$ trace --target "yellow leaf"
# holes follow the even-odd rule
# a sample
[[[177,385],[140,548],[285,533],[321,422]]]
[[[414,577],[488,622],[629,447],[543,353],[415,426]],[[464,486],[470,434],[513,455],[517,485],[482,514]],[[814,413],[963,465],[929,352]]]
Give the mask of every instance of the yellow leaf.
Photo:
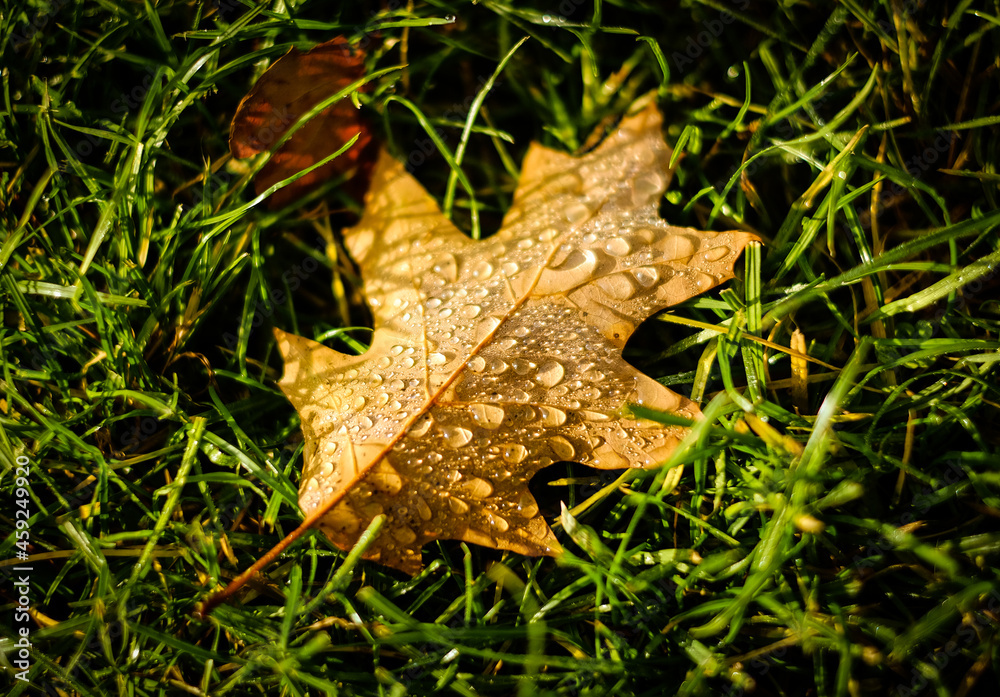
[[[512,206],[497,234],[483,242],[470,240],[442,215],[433,197],[386,152],[379,156],[362,221],[344,233],[346,246],[360,266],[375,328],[371,348],[362,356],[345,355],[304,338],[276,331],[286,368],[280,386],[299,412],[307,445],[299,499],[303,510],[340,548],[349,549],[377,514],[389,516],[384,531],[367,550],[366,557],[413,574],[421,568],[420,548],[434,539],[455,539],[530,555],[557,554],[561,548],[529,491],[528,482],[539,469],[564,459],[606,469],[654,466],[668,456],[683,435],[683,430],[623,416],[622,407],[630,402],[698,419],[698,406],[630,367],[620,356],[626,340],[644,318],[731,279],[734,262],[753,235],[741,232],[706,232],[669,226],[656,210],[670,177],[669,150],[660,133],[662,117],[653,105],[628,118],[598,148],[578,159],[533,143],[527,155]]]

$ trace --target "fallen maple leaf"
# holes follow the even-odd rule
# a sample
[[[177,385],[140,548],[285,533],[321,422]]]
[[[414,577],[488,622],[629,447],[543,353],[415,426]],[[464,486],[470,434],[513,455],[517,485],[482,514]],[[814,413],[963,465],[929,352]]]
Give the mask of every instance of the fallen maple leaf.
[[[275,330],[286,367],[280,386],[299,412],[306,441],[300,499],[306,526],[316,524],[340,547],[349,550],[375,515],[387,515],[386,529],[369,548],[365,557],[413,574],[421,568],[421,547],[434,539],[456,539],[531,555],[559,553],[560,547],[527,486],[538,469],[564,459],[606,469],[655,466],[671,452],[685,431],[627,417],[621,409],[630,402],[695,419],[701,414],[697,406],[624,363],[620,352],[641,319],[730,279],[735,259],[754,236],[743,232],[713,233],[669,226],[656,209],[670,177],[669,150],[660,133],[661,115],[653,105],[622,121],[617,131],[591,153],[578,159],[533,143],[526,158],[513,203],[498,234],[485,241],[471,241],[442,215],[437,204],[399,162],[383,152],[376,166],[362,221],[345,232],[345,245],[359,264],[375,327],[371,348],[361,356],[345,355],[307,339]]]
[[[338,36],[303,53],[293,47],[265,71],[241,102],[231,123],[230,148],[234,158],[247,158],[268,150],[300,117],[318,104],[364,76],[364,52],[351,47],[346,38]],[[359,139],[352,148],[327,164],[313,171],[272,194],[268,204],[274,207],[286,205],[321,183],[363,164],[363,152],[371,140],[370,128],[350,99],[342,99],[321,112],[295,132],[276,152],[256,176],[254,183],[257,194],[314,164],[334,152],[356,135]]]

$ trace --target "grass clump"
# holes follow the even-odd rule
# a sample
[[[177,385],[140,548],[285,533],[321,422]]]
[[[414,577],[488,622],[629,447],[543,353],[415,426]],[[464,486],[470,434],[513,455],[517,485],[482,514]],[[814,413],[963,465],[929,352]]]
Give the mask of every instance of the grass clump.
[[[362,3],[334,10],[320,2],[38,3],[14,0],[0,18],[3,104],[0,108],[0,297],[3,302],[0,497],[3,650],[12,694],[227,694],[696,695],[979,695],[996,686],[1000,516],[997,154],[997,6],[988,2],[687,2],[676,8],[635,1]],[[296,415],[274,386],[280,369],[268,324],[363,351],[366,320],[350,263],[324,242],[361,209],[338,181],[285,209],[250,206],[248,165],[228,159],[228,121],[256,76],[294,44],[304,48],[338,33],[367,44],[370,73],[394,66],[357,97],[395,153],[406,159],[433,131],[447,152],[427,151],[414,172],[466,230],[490,234],[509,205],[521,156],[532,139],[575,153],[640,95],[656,89],[679,164],[661,212],[674,225],[754,230],[766,244],[749,250],[740,280],[647,323],[627,349],[630,362],[703,403],[706,417],[666,467],[617,479],[568,465],[535,486],[555,517],[562,499],[563,559],[530,559],[446,542],[425,551],[426,570],[413,580],[333,549],[317,534],[294,547],[241,599],[200,624],[189,616],[196,603],[296,526],[301,445]],[[29,681],[16,680],[17,631],[31,628]],[[30,564],[30,622],[17,620],[19,565]],[[466,131],[462,130],[483,84],[524,36]],[[14,500],[28,500],[30,545],[19,546]],[[461,146],[466,189],[447,163]],[[31,461],[28,487],[18,482],[18,457]]]

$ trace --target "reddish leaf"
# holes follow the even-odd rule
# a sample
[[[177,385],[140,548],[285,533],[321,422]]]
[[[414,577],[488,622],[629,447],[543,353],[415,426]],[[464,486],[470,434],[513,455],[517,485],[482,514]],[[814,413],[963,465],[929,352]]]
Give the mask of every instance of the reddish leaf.
[[[345,37],[337,37],[303,53],[294,48],[268,68],[240,104],[231,124],[230,149],[235,158],[247,158],[268,150],[304,113],[364,75],[364,52],[352,49]],[[270,197],[269,206],[276,207],[286,205],[326,181],[360,166],[367,170],[371,158],[364,158],[365,147],[371,142],[370,127],[349,99],[343,99],[319,114],[302,127],[276,152],[255,178],[255,190],[259,194],[274,184],[314,164],[337,150],[358,133],[360,138],[351,149],[327,164],[278,191]]]

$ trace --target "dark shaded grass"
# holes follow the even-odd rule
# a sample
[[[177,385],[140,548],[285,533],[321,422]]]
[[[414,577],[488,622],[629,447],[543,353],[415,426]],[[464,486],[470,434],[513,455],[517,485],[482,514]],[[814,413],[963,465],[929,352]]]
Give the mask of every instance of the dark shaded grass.
[[[14,563],[1,565],[5,661],[17,659],[9,638],[23,625],[31,630],[30,684],[10,679],[14,694],[324,694],[783,695],[990,694],[997,683],[998,426],[997,125],[997,6],[986,2],[585,3],[445,2],[351,6],[170,3],[8,4],[0,21],[2,52],[0,297],[3,303],[2,490],[3,558],[15,561],[16,456],[30,458],[30,623],[15,621]],[[703,403],[707,418],[664,469],[616,477],[569,465],[533,486],[555,517],[563,500],[563,559],[531,559],[445,542],[425,551],[426,572],[412,580],[331,549],[318,535],[297,545],[239,600],[200,624],[188,616],[197,601],[248,565],[301,520],[295,497],[302,451],[296,415],[273,385],[280,369],[269,326],[314,336],[343,351],[364,349],[367,319],[349,260],[323,242],[361,208],[336,181],[287,210],[247,209],[250,164],[227,159],[228,124],[238,102],[270,60],[342,32],[367,45],[371,71],[394,67],[360,96],[379,133],[470,234],[493,232],[510,202],[521,157],[532,138],[571,152],[586,150],[640,94],[657,90],[679,165],[661,212],[674,224],[755,230],[766,245],[748,251],[740,279],[646,324],[627,348],[630,362]],[[465,119],[479,89],[524,35],[472,125],[462,166],[468,190],[451,174]],[[426,148],[427,127],[438,128],[445,153]],[[792,363],[789,345],[823,363]]]

